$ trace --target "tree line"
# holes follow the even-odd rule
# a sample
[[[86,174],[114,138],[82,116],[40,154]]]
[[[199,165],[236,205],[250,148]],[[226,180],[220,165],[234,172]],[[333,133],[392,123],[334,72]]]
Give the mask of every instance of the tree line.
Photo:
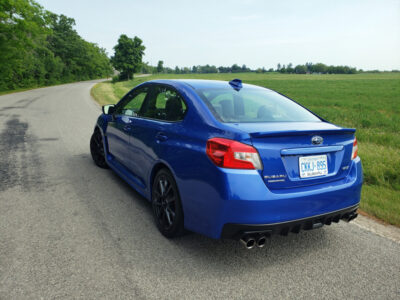
[[[286,65],[278,63],[276,69],[270,68],[267,70],[264,68],[251,69],[244,64],[240,67],[237,63],[227,67],[223,66],[216,67],[215,65],[195,65],[191,67],[181,67],[176,66],[176,68],[164,67],[164,61],[159,60],[156,66],[152,66],[148,63],[141,61],[144,54],[145,47],[141,39],[137,37],[130,38],[125,35],[121,35],[116,46],[114,48],[115,54],[111,59],[114,68],[120,72],[119,76],[114,77],[113,81],[131,79],[134,73],[139,72],[157,74],[161,73],[170,74],[197,74],[220,73],[233,73],[254,72],[258,73],[275,72],[290,74],[355,74],[364,71],[348,66],[329,66],[319,62],[315,64],[308,62],[303,65],[298,65],[294,66],[290,63]]]
[[[298,65],[294,66],[290,63],[286,65],[287,66],[278,64],[276,71],[281,73],[298,74],[316,73],[319,74],[355,74],[363,71],[355,69],[357,68],[346,66],[337,66],[331,65],[329,66],[322,63],[318,63],[314,64],[309,62],[303,65]]]
[[[249,68],[244,64],[240,67],[237,63],[227,67],[223,66],[216,67],[215,65],[195,65],[191,67],[177,67],[173,68],[164,66],[164,61],[160,60],[158,61],[157,66],[153,66],[146,62],[141,62],[143,51],[140,51],[140,59],[135,60],[138,62],[131,70],[148,74],[158,74],[162,73],[167,74],[196,74],[219,73],[238,73],[251,72],[260,73],[275,72],[287,74],[345,74],[368,73],[378,73],[383,72],[378,70],[370,70],[366,71],[347,66],[346,65],[342,66],[326,65],[322,63],[315,63],[308,62],[302,65],[293,66],[292,62],[287,64],[288,65],[278,63],[275,69],[273,68],[265,69],[265,67],[254,69]],[[139,38],[135,37],[130,44],[133,45],[133,40],[137,40],[140,41],[140,49],[146,49],[141,43],[143,42]],[[123,74],[127,72],[119,68],[114,64],[115,69],[119,70]],[[126,79],[126,76],[120,76],[115,78],[115,80],[122,79]],[[128,61],[127,57],[120,57],[124,61]],[[120,46],[118,45],[113,48],[117,51]],[[400,72],[399,70],[393,70],[390,72]],[[120,65],[130,65],[125,63]],[[133,48],[131,52],[135,51]]]
[[[290,63],[286,65],[285,64],[281,65],[280,62],[275,69],[273,68],[265,69],[264,67],[255,69],[251,69],[244,64],[240,67],[237,63],[227,67],[223,66],[216,67],[215,65],[200,65],[180,68],[177,66],[173,68],[163,66],[164,62],[160,60],[156,66],[151,66],[147,63],[142,64],[142,73],[155,73],[178,74],[186,74],[195,73],[199,74],[210,73],[233,73],[254,72],[259,73],[276,72],[290,74],[353,74],[365,71],[354,68],[347,66],[329,66],[322,63],[307,63],[303,65],[298,65],[294,66]]]
[[[295,66],[291,63],[281,65],[277,64],[276,70],[270,67],[267,71],[264,67],[252,69],[244,65],[233,64],[232,66],[196,65],[189,67],[166,67],[161,59],[156,66],[152,66],[148,63],[141,61],[144,55],[145,47],[142,40],[138,37],[131,38],[124,34],[119,37],[118,42],[114,48],[115,54],[109,59],[105,50],[96,44],[84,40],[74,29],[75,20],[64,15],[58,15],[46,10],[33,0],[0,0],[0,91],[48,85],[99,78],[109,77],[116,69],[120,73],[112,79],[115,81],[132,79],[135,73],[162,73],[185,74],[230,73],[253,72],[261,73],[270,72],[276,72],[292,74],[352,74],[364,71],[352,67],[344,66],[329,66],[322,63],[307,63]]]
[[[0,0],[0,90],[10,90],[20,88],[24,88],[100,78],[110,76],[113,70],[105,50],[96,44],[85,41],[74,29],[75,20],[64,15],[58,15],[46,10],[33,0]]]

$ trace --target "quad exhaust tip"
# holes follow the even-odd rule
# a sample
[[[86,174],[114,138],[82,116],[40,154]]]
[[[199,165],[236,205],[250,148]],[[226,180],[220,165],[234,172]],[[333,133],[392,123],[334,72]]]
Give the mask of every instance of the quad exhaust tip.
[[[256,241],[253,237],[249,236],[245,236],[241,238],[240,241],[246,248],[247,249],[251,249],[255,247],[256,245]]]
[[[266,243],[266,236],[264,235],[258,236],[260,237],[255,238],[251,236],[245,236],[240,239],[240,242],[244,245],[246,249],[252,249],[256,246],[260,248],[264,247]]]
[[[303,225],[303,228],[301,225],[297,225],[291,229],[290,227],[285,227],[281,229],[280,234],[282,235],[286,235],[290,232],[298,233],[302,229],[306,230],[319,228],[326,224],[329,225],[333,222],[338,223],[341,219],[345,221],[349,222],[357,218],[358,214],[356,211],[352,211],[343,215],[339,214],[334,216],[331,216],[326,219],[315,219]],[[247,232],[240,238],[240,242],[244,245],[246,249],[252,249],[257,246],[257,247],[262,248],[266,245],[266,238],[271,236],[270,232]]]
[[[354,212],[354,213],[349,214],[351,215],[344,216],[344,217],[343,219],[348,222],[349,222],[355,219],[356,217],[357,219],[358,213]]]
[[[261,248],[265,246],[266,242],[266,236],[262,235],[264,236],[260,236],[257,240],[257,247]]]

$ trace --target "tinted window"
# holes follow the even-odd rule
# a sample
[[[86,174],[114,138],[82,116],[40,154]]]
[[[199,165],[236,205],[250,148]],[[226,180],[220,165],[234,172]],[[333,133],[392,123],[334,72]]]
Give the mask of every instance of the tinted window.
[[[275,92],[261,89],[244,88],[238,91],[230,88],[224,88],[220,89],[206,89],[196,90],[200,96],[206,103],[214,115],[223,122],[245,123],[250,122],[313,122],[320,121],[320,119],[293,101]]]
[[[162,86],[155,86],[152,99],[148,102],[147,106],[143,114],[144,117],[161,120],[170,121],[177,121],[182,120],[187,109],[185,103],[180,95],[174,90],[168,87]]]
[[[126,95],[121,104],[121,105],[118,106],[116,110],[116,114],[120,114],[130,116],[137,116],[141,115],[140,110],[145,99],[148,93],[148,88],[142,88],[142,89],[131,92],[130,93]]]

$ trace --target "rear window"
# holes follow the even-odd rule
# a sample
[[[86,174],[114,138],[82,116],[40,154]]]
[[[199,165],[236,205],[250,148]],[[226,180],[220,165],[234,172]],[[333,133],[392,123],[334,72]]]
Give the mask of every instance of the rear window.
[[[230,123],[284,122],[316,122],[321,121],[319,118],[293,101],[275,92],[267,90],[259,89],[243,88],[238,91],[230,88],[223,88],[219,89],[200,89],[196,91],[207,105],[216,118],[223,122]]]

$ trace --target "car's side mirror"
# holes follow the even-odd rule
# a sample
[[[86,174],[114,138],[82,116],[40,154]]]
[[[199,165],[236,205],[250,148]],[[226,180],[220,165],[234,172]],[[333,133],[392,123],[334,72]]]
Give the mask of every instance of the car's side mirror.
[[[106,105],[102,106],[102,110],[104,114],[109,115],[113,114],[115,110],[115,105],[111,104],[113,105]]]

